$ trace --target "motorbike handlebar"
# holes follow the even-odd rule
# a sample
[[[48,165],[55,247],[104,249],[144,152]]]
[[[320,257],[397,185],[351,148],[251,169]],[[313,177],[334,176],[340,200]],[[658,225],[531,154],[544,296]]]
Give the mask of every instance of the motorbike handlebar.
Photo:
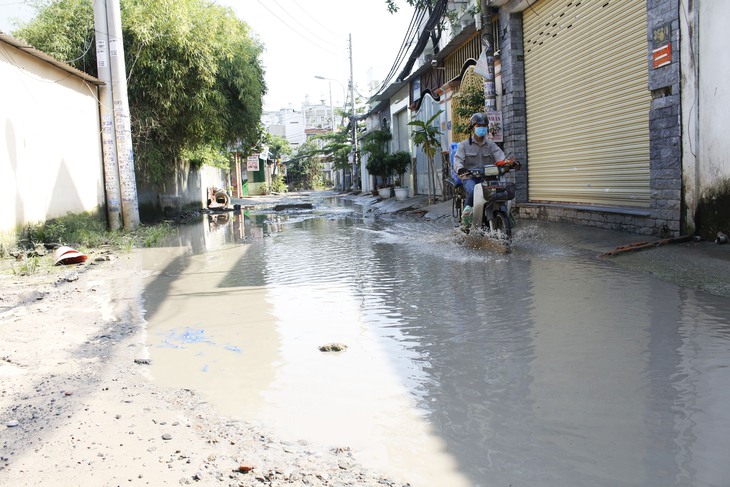
[[[506,174],[512,170],[516,171],[521,169],[521,164],[515,159],[507,159],[503,161],[498,161],[492,166],[485,167],[485,171],[478,171],[462,168],[461,174],[458,175],[462,178],[466,177],[469,178],[482,177],[497,176],[501,176]],[[485,174],[487,168],[492,168],[496,168],[497,172],[496,174]]]
[[[500,167],[507,167],[509,171],[510,170],[514,170],[516,171],[521,169],[521,165],[519,161],[515,158],[511,158],[513,159],[507,159],[503,161],[499,161],[494,165],[498,165]],[[502,164],[499,163],[501,162]]]

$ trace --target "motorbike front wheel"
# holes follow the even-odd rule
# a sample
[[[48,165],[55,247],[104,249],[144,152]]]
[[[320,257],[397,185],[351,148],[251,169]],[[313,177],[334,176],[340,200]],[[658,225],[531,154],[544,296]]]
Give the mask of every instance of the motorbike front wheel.
[[[505,211],[500,210],[496,210],[493,215],[492,226],[491,230],[496,232],[500,232],[507,237],[511,237],[512,229],[511,223],[509,217]]]

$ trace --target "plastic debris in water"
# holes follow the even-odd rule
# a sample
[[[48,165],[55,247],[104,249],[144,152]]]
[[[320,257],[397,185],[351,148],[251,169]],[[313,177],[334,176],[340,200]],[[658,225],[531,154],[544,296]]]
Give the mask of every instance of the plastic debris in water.
[[[206,338],[204,329],[193,329],[188,327],[180,333],[175,330],[172,330],[167,338],[164,339],[164,343],[175,348],[181,348],[186,344],[206,343],[211,344],[214,343]]]
[[[194,343],[207,342],[204,336],[205,332],[203,329],[198,330],[194,330],[187,328],[180,336],[181,340],[187,343]]]

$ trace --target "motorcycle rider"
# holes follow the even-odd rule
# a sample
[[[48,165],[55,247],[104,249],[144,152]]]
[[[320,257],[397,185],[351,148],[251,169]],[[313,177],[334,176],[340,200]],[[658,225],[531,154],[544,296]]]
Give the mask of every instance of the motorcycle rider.
[[[488,124],[488,117],[483,113],[474,113],[470,119],[470,137],[459,143],[454,159],[453,167],[463,184],[466,195],[464,213],[470,215],[470,210],[473,205],[474,191],[475,186],[484,180],[470,171],[483,170],[485,166],[506,164],[505,155],[498,146],[487,138]]]

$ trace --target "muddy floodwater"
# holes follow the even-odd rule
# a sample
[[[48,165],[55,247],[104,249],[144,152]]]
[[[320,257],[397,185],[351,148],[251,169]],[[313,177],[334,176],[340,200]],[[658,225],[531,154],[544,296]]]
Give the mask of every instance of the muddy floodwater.
[[[511,254],[489,247],[469,248],[459,245],[449,226],[412,218],[379,218],[339,198],[314,200],[315,209],[276,213],[262,207],[201,218],[200,223],[187,225],[168,247],[140,251],[149,274],[143,295],[152,375],[161,385],[198,390],[222,415],[239,417],[262,426],[284,440],[331,447],[350,447],[362,464],[415,486],[594,486],[728,486],[730,478],[730,299],[672,285],[645,273],[624,269],[590,251],[567,244],[571,240],[533,222],[520,221]],[[319,346],[334,342],[348,346],[344,352],[320,352]]]

